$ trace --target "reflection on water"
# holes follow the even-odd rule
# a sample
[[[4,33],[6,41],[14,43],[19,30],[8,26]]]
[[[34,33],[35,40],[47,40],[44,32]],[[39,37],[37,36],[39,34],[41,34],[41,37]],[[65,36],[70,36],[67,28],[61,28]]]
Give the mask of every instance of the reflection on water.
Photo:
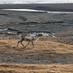
[[[3,9],[1,10],[5,10],[16,11],[27,11],[38,12],[46,12],[42,10],[38,10],[30,9]]]
[[[26,11],[31,12],[29,11],[36,12],[41,12],[54,13],[73,13],[73,12],[68,12],[62,11],[64,12],[60,11],[48,11],[40,10],[28,9],[1,9],[3,10],[16,11]]]

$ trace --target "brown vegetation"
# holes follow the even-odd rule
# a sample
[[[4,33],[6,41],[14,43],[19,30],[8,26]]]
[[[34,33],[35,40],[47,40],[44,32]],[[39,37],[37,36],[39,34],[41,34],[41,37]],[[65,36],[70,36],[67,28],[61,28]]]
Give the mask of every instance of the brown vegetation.
[[[67,59],[67,62],[64,62],[64,64],[60,64],[60,62],[55,64],[54,62],[54,58],[55,60],[58,56],[54,54],[61,54],[63,56],[62,54],[67,54],[68,53],[72,54],[73,52],[73,45],[66,44],[58,42],[56,42],[50,39],[51,40],[41,40],[34,42],[35,46],[33,49],[30,43],[30,46],[29,44],[27,48],[21,48],[21,46],[17,47],[19,48],[16,47],[17,41],[18,40],[0,40],[0,53],[4,54],[5,53],[7,54],[22,55],[20,56],[24,55],[26,56],[27,54],[29,59],[30,55],[40,54],[39,55],[39,57],[42,53],[43,55],[48,54],[48,57],[50,57],[49,59],[51,62],[51,64],[47,64],[49,63],[45,64],[16,64],[18,63],[14,64],[10,63],[9,64],[5,63],[1,63],[0,66],[0,73],[73,73],[73,63],[72,65],[73,61],[72,63],[73,60],[69,61],[71,60]],[[66,55],[68,56],[64,55],[66,56],[67,57],[62,59],[70,58],[69,57],[69,55]],[[27,42],[24,42],[24,44],[27,44]],[[68,62],[70,64],[65,64]]]
[[[70,65],[65,65],[57,64],[58,65],[54,64],[44,65],[43,63],[42,65],[36,64],[30,64],[32,65],[28,64],[0,64],[0,73],[73,73],[73,65],[68,64]]]

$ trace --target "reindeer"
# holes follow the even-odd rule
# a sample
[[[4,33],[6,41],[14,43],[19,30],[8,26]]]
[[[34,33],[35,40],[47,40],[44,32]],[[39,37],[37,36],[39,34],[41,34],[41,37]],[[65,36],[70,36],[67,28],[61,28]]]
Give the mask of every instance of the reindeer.
[[[35,39],[36,41],[40,38],[37,37],[41,37],[40,36],[36,34],[32,35],[28,33],[26,34],[20,34],[20,39],[17,43],[17,48],[20,43],[25,49],[30,43],[31,43],[34,49],[34,43]],[[27,45],[24,46],[23,41],[27,41],[28,42]],[[42,35],[41,34],[41,36],[42,36]]]
[[[28,33],[26,34],[20,34],[20,39],[17,43],[17,48],[20,43],[23,47],[24,48],[25,46],[25,48],[31,43],[34,49],[34,41],[37,41],[40,37],[45,36],[43,32],[43,35],[42,33],[38,34],[40,33],[37,34],[35,33],[32,35]],[[23,41],[27,41],[28,42],[27,45],[24,46]],[[52,37],[55,38],[54,34],[53,33],[49,35]]]

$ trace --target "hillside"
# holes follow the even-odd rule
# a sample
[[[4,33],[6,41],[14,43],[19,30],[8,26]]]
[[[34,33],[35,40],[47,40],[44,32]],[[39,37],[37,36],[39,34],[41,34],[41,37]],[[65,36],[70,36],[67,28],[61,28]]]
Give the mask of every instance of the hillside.
[[[34,73],[32,72],[38,73],[42,73],[40,72],[44,73],[48,72],[49,73],[55,73],[59,72],[60,73],[73,73],[73,45],[63,44],[64,43],[55,42],[52,40],[46,40],[48,41],[42,40],[42,41],[40,40],[36,42],[35,41],[35,46],[36,47],[32,48],[31,44],[26,48],[22,48],[22,46],[16,47],[17,41],[15,40],[0,40],[0,73],[3,73],[1,72],[6,73],[31,73],[29,72]],[[25,45],[28,42],[24,42]]]
[[[53,63],[66,64],[72,64],[73,62],[73,48],[72,50],[73,46],[73,45],[64,44],[62,43],[56,42],[49,40],[45,41],[45,40],[34,42],[35,45],[33,49],[31,43],[29,43],[31,44],[26,47],[28,48],[23,48],[20,44],[19,47],[16,47],[17,41],[13,40],[3,40],[5,41],[1,40],[0,43],[1,44],[0,49],[0,63],[17,63],[30,64],[34,64],[32,63],[38,64],[36,63],[41,64],[48,64],[52,63],[53,65]],[[24,45],[28,44],[26,43],[28,42],[24,42]],[[12,43],[9,43],[10,42]]]
[[[72,31],[73,29],[72,30],[73,26],[73,13],[67,13],[69,14],[63,13],[62,14],[60,13],[56,14],[58,13],[44,13],[46,12],[41,13],[37,12],[39,13],[35,12],[30,12],[24,11],[26,12],[22,11],[24,12],[18,11],[11,11],[1,10],[0,13],[0,28],[11,28],[23,31],[44,31],[53,32],[57,32],[64,31],[62,32],[67,31]]]
[[[50,37],[50,36],[46,38],[45,37],[41,38],[37,41],[34,42],[34,49],[31,44],[32,43],[25,48],[23,48],[20,44],[18,48],[17,46],[16,48],[17,42],[19,39],[0,39],[0,73],[73,73],[73,13],[56,13],[34,12],[29,12],[25,11],[25,12],[18,11],[14,11],[0,10],[0,33],[2,36],[1,32],[4,31],[1,29],[10,29],[10,30],[14,29],[16,31],[18,30],[24,32],[28,31],[33,32],[31,31],[40,32],[45,32],[43,31],[50,33],[54,33],[55,37]],[[26,45],[27,43],[28,42],[24,41],[23,44]],[[0,37],[1,38],[1,35]]]

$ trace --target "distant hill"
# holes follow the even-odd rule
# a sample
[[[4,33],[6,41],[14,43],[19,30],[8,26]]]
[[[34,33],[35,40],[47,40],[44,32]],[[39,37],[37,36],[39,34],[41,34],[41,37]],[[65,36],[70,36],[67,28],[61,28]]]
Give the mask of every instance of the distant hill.
[[[73,9],[73,3],[60,3],[56,4],[0,4],[0,9],[32,9],[39,10],[52,11],[66,11],[70,12],[71,11],[72,13]]]

